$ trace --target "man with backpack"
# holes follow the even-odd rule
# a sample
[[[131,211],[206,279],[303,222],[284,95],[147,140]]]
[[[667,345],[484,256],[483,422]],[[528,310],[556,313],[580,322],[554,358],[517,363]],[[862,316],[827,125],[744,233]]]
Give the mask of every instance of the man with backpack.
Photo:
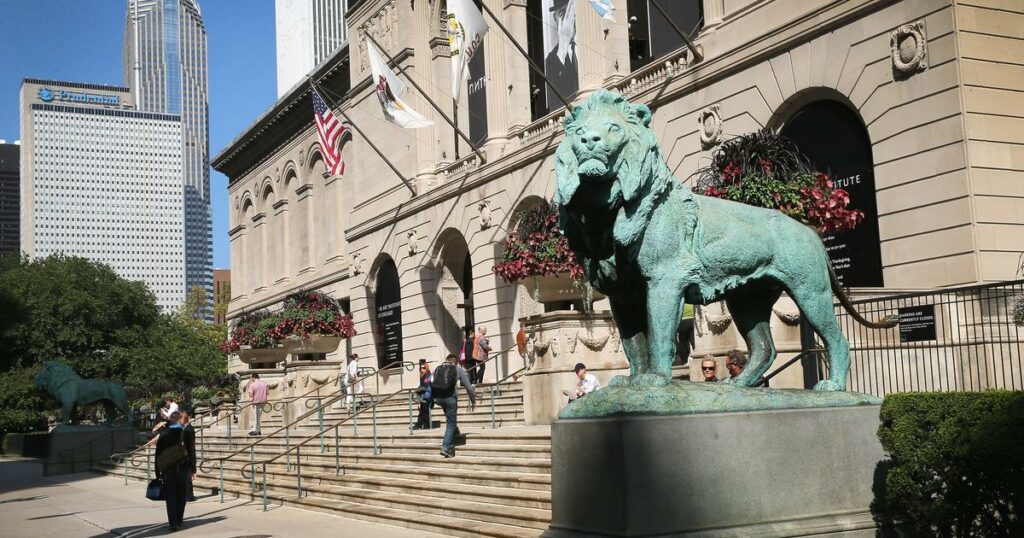
[[[456,395],[456,382],[460,382],[465,390],[470,400],[471,406],[475,406],[476,400],[475,391],[464,370],[458,366],[456,354],[449,354],[444,362],[435,369],[431,383],[431,391],[433,399],[443,410],[446,420],[446,428],[442,443],[442,448],[440,454],[446,458],[454,457],[455,453],[453,445],[457,429],[457,419],[458,403]]]

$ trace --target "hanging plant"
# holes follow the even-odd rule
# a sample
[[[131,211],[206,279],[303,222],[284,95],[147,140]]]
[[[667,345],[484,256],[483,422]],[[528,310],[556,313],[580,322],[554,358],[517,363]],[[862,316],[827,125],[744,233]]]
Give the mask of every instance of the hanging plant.
[[[276,345],[275,338],[271,334],[279,322],[279,317],[266,309],[244,312],[233,322],[229,337],[221,345],[221,350],[226,354],[236,353],[243,347],[255,349],[265,349],[272,348]]]
[[[850,200],[847,191],[836,187],[827,174],[812,170],[793,142],[769,129],[765,129],[729,140],[721,145],[713,152],[711,165],[697,172],[697,190],[707,195],[780,211],[822,232],[838,232],[853,229],[864,219],[864,212],[848,208]]]
[[[493,266],[493,272],[507,283],[516,283],[531,277],[540,277],[568,273],[569,277],[577,284],[585,282],[582,266],[576,262],[575,255],[569,247],[567,239],[558,228],[558,206],[552,202],[546,201],[540,205],[521,214],[515,228],[507,235],[501,260]]]
[[[319,291],[303,291],[291,295],[285,300],[283,310],[279,313],[277,323],[270,332],[273,338],[283,341],[287,339],[295,340],[308,338],[315,335],[345,338],[350,338],[355,335],[354,323],[351,316],[344,313],[335,299]]]

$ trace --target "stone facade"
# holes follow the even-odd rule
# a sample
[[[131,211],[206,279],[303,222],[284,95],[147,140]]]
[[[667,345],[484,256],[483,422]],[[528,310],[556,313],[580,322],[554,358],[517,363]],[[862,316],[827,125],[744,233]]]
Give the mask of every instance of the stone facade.
[[[867,130],[873,157],[883,275],[886,289],[928,288],[1013,278],[1018,251],[1024,250],[1024,150],[1024,8],[1012,0],[988,0],[969,6],[945,0],[704,0],[705,25],[695,40],[705,58],[695,63],[684,47],[629,73],[627,9],[622,1],[617,24],[597,18],[586,0],[577,0],[580,98],[597,87],[607,87],[651,106],[665,157],[679,179],[689,178],[722,140],[763,127],[781,128],[803,106],[818,100],[838,101],[855,113]],[[494,25],[485,38],[488,120],[483,163],[463,147],[458,160],[452,130],[414,90],[407,103],[435,122],[433,128],[404,131],[384,121],[368,77],[363,35],[369,32],[441,106],[449,108],[449,56],[439,37],[443,1],[366,0],[348,12],[350,45],[322,63],[312,77],[415,186],[415,196],[358,134],[342,142],[348,171],[342,177],[325,177],[306,87],[295,87],[214,159],[213,166],[229,175],[232,300],[229,319],[244,310],[276,305],[292,290],[317,288],[350,302],[358,333],[351,347],[363,357],[376,357],[373,314],[378,269],[389,259],[398,267],[405,361],[438,360],[456,348],[464,313],[458,306],[470,286],[476,324],[487,326],[496,350],[512,347],[519,317],[540,311],[523,287],[505,284],[490,272],[516,212],[554,193],[553,151],[560,139],[563,108],[531,122],[527,63]],[[527,39],[526,1],[484,0],[523,44]],[[793,341],[792,312],[779,305],[780,356]],[[521,359],[513,351],[487,370],[487,379],[515,370]],[[704,323],[725,323],[727,314],[711,304]],[[574,360],[567,356],[558,363],[568,377]],[[460,106],[460,125],[466,125],[468,111]],[[381,390],[398,388],[396,378]]]

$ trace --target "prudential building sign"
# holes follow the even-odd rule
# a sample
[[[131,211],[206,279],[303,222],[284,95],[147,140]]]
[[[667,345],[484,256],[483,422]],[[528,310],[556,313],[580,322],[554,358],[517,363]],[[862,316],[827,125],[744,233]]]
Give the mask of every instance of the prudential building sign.
[[[58,101],[110,106],[120,106],[120,97],[115,95],[92,94],[83,92],[77,92],[65,90],[53,90],[47,87],[41,87],[38,92],[38,98],[42,101],[47,102]]]

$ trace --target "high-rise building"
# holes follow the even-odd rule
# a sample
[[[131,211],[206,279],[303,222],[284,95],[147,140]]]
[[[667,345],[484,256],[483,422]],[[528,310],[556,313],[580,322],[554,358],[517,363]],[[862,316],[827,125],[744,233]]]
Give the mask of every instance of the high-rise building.
[[[230,283],[231,273],[230,269],[213,269],[213,283],[214,293],[213,297],[214,319],[214,323],[221,324],[226,323],[226,310],[231,298]]]
[[[203,287],[208,297],[212,292],[212,215],[210,201],[207,58],[207,35],[197,0],[128,0],[124,46],[124,71],[126,84],[130,89],[139,111],[180,115],[182,138],[180,142],[182,154],[185,213],[183,221],[186,252],[185,258],[186,288]]]
[[[21,249],[33,258],[58,253],[81,256],[110,265],[121,277],[145,282],[156,297],[158,305],[167,310],[181,306],[186,296],[185,236],[181,224],[185,214],[181,150],[182,123],[179,115],[134,110],[128,88],[25,78],[21,88],[21,152],[20,227]]]
[[[20,252],[20,234],[19,230],[20,212],[19,206],[20,174],[19,151],[21,147],[17,144],[7,144],[4,140],[0,140],[0,254]]]
[[[277,78],[278,96],[284,95],[293,86],[300,81],[315,67],[346,43],[345,13],[348,6],[348,0],[275,0],[275,12],[277,63]]]

